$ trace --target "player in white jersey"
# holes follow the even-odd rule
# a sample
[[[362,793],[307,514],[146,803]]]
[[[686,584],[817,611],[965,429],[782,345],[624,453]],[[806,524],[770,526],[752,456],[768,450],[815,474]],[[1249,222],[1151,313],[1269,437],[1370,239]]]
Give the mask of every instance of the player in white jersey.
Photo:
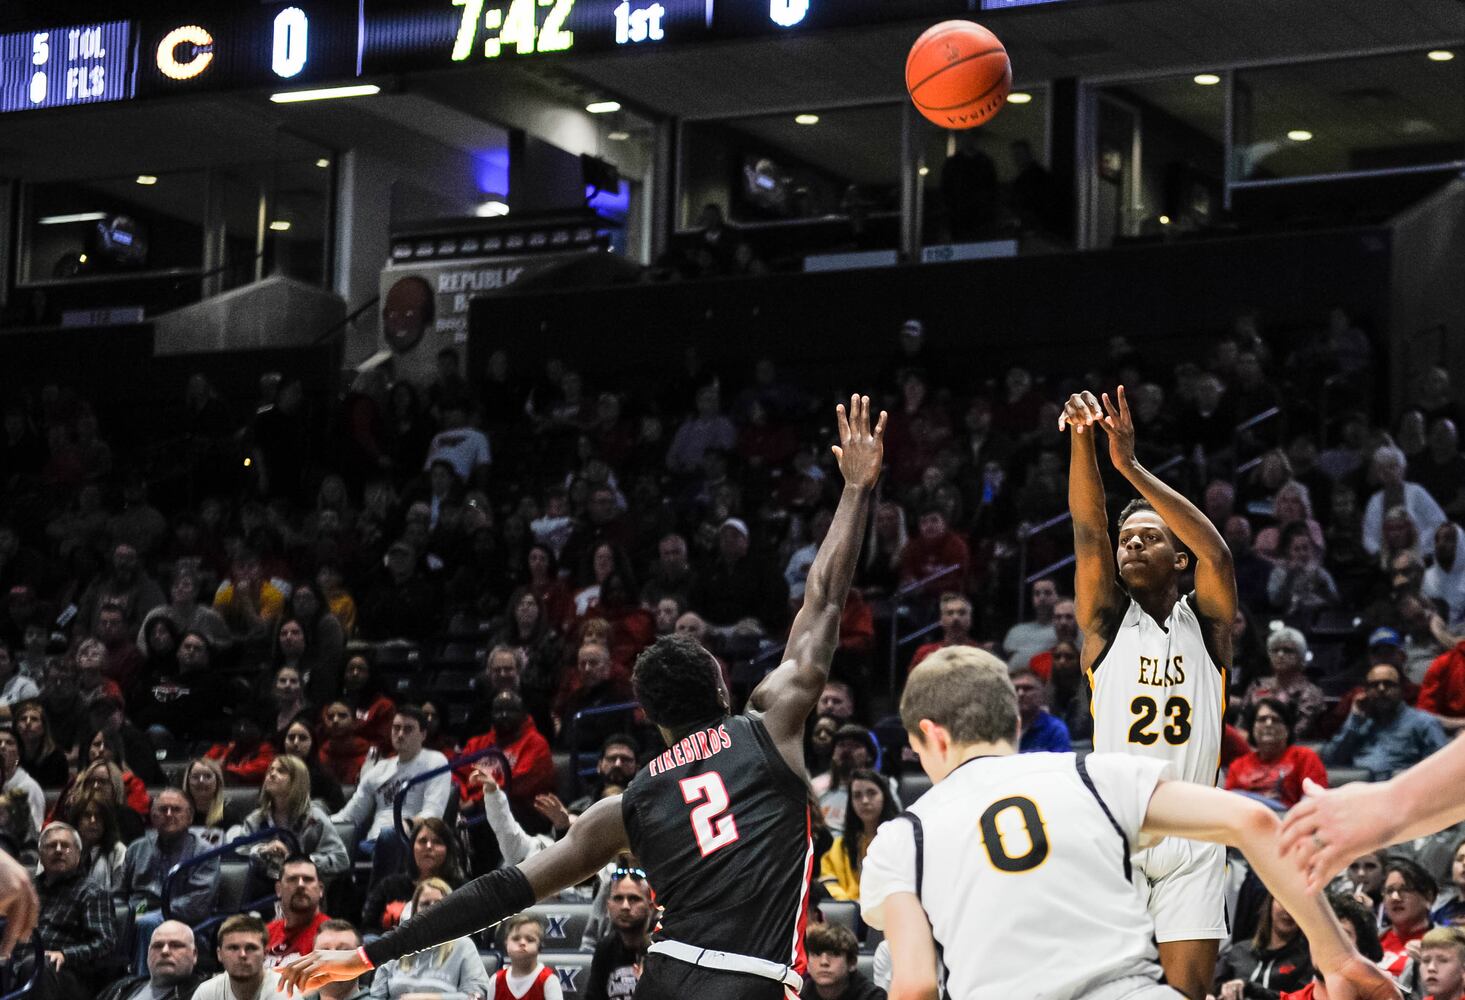
[[[1091,684],[1095,750],[1130,753],[1167,761],[1175,778],[1213,787],[1219,769],[1232,624],[1238,606],[1232,557],[1220,534],[1199,509],[1143,467],[1135,457],[1135,430],[1122,385],[1115,400],[1103,393],[1102,406],[1090,391],[1071,395],[1058,422],[1072,428],[1069,491],[1076,555],[1075,611],[1084,637],[1081,658]],[[1153,917],[1161,962],[1169,982],[1194,1000],[1207,996],[1221,938],[1228,936],[1223,898],[1224,849],[1218,845],[1171,840],[1157,844],[1135,859],[1135,881]],[[1106,503],[1096,452],[1097,427],[1104,429],[1113,466],[1141,494],[1120,515],[1117,557],[1108,532]],[[1193,556],[1195,589],[1182,597],[1178,585]]]
[[[1115,754],[1016,754],[1019,718],[1015,693],[1004,664],[983,650],[954,646],[932,655],[911,673],[901,701],[901,720],[933,786],[906,814],[881,826],[862,868],[861,907],[866,922],[885,931],[892,957],[891,1000],[935,1000],[938,953],[947,970],[944,995],[953,1000],[1179,1000],[1179,994],[1162,980],[1151,921],[1128,876],[1131,848],[1148,836],[1197,837],[1241,847],[1264,882],[1303,927],[1332,999],[1398,997],[1391,980],[1349,946],[1323,897],[1306,893],[1303,875],[1281,856],[1276,840],[1280,823],[1270,810],[1250,798],[1163,777],[1169,765],[1157,759]]]

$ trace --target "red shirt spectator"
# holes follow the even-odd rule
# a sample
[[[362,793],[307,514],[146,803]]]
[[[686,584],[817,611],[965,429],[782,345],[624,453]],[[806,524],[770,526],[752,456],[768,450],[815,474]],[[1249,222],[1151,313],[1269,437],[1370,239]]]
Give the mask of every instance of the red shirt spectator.
[[[260,786],[274,756],[274,748],[269,742],[262,739],[257,726],[251,721],[236,723],[233,741],[212,745],[204,756],[220,763],[229,782],[234,784]]]
[[[541,793],[554,791],[556,778],[552,753],[547,741],[527,715],[522,699],[515,691],[503,691],[495,696],[492,706],[494,728],[487,733],[471,738],[464,747],[465,755],[495,746],[502,751],[510,766],[510,779],[504,786],[509,793],[511,806],[532,815],[534,798]],[[461,805],[481,801],[482,786],[468,783],[466,769],[453,774],[458,787]]]
[[[906,584],[922,579],[948,566],[957,567],[954,571],[926,584],[921,590],[933,596],[964,587],[969,567],[969,550],[965,541],[948,527],[945,513],[938,509],[930,509],[920,514],[919,533],[908,541],[900,560],[900,583]]]
[[[1226,789],[1252,792],[1265,796],[1289,808],[1302,798],[1302,782],[1307,777],[1325,788],[1328,784],[1326,769],[1315,752],[1307,748],[1293,745],[1285,748],[1279,757],[1268,761],[1253,751],[1233,761],[1227,770]]]
[[[150,813],[150,798],[143,780],[130,770],[123,770],[122,775],[126,805],[144,818],[148,818]]]
[[[969,637],[972,618],[972,605],[966,597],[958,593],[951,592],[943,593],[940,604],[940,622],[944,634],[940,641],[924,644],[916,650],[908,667],[908,672],[928,656],[940,649],[955,645],[978,645]],[[1042,678],[1048,679],[1046,672]]]
[[[317,912],[310,921],[294,928],[289,928],[283,918],[278,918],[269,922],[267,926],[268,938],[268,953],[267,964],[272,967],[299,956],[307,955],[314,950],[316,937],[321,924],[331,919],[326,913]]]
[[[1232,725],[1226,723],[1224,727],[1221,757],[1221,766],[1228,769],[1231,763],[1249,753],[1251,748],[1244,734]]]
[[[1465,640],[1433,660],[1425,675],[1416,704],[1418,708],[1445,719],[1462,721],[1454,726],[1446,724],[1447,731],[1465,726]]]

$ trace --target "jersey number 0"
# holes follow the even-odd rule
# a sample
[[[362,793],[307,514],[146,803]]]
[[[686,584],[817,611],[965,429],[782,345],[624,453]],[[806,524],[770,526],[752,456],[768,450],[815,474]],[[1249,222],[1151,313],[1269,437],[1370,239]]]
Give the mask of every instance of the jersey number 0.
[[[739,836],[734,817],[729,813],[730,799],[721,775],[714,771],[681,779],[679,785],[685,802],[693,807],[689,818],[701,855],[705,857],[737,841]]]
[[[1030,798],[1014,796],[994,801],[981,815],[979,822],[983,845],[994,868],[1005,873],[1020,873],[1036,868],[1042,864],[1050,851],[1044,823],[1036,805]],[[1027,850],[1016,855],[1010,852],[998,823],[999,816],[1011,810],[1016,810],[1028,841]],[[1009,827],[1013,820],[1008,820]]]

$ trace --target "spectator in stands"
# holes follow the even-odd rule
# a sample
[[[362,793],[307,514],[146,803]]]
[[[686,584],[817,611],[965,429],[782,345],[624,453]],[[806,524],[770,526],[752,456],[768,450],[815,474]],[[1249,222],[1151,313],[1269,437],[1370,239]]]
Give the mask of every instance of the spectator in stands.
[[[1034,620],[1014,624],[1005,635],[1002,645],[1003,653],[1010,665],[1017,667],[1026,667],[1032,657],[1049,649],[1058,638],[1053,623],[1053,612],[1059,600],[1059,595],[1056,582],[1049,577],[1033,581],[1030,590],[1030,596]]]
[[[1465,515],[1465,456],[1460,452],[1457,424],[1454,419],[1441,417],[1432,423],[1428,435],[1428,449],[1417,463],[1416,480],[1430,492],[1449,516],[1458,519]]]
[[[1253,707],[1269,697],[1289,703],[1293,713],[1287,724],[1291,736],[1298,739],[1310,739],[1315,737],[1320,719],[1327,705],[1323,691],[1306,677],[1305,668],[1309,655],[1307,640],[1299,630],[1289,627],[1273,630],[1268,636],[1266,645],[1271,673],[1252,680],[1246,691],[1244,703]]]
[[[1244,724],[1255,750],[1231,762],[1227,770],[1226,785],[1228,789],[1246,791],[1264,796],[1289,809],[1302,799],[1304,779],[1310,779],[1320,786],[1327,787],[1328,781],[1326,769],[1317,754],[1310,748],[1294,745],[1294,710],[1289,702],[1275,696],[1263,696],[1250,703]]]
[[[385,963],[376,970],[371,996],[383,1000],[405,1000],[426,995],[447,996],[487,996],[491,983],[477,947],[470,938],[460,937],[434,948]],[[423,912],[440,902],[453,890],[441,879],[428,878],[419,881],[412,897],[413,912]]]
[[[969,550],[965,541],[950,528],[946,512],[941,506],[929,505],[920,514],[918,535],[907,542],[901,554],[899,564],[899,585],[904,586],[932,577],[946,570],[950,570],[924,584],[920,592],[937,598],[942,592],[965,584],[970,560]]]
[[[1339,732],[1324,746],[1321,757],[1330,766],[1363,768],[1371,772],[1376,780],[1388,778],[1398,771],[1411,766],[1442,747],[1447,740],[1439,722],[1432,716],[1404,704],[1402,694],[1403,672],[1390,664],[1375,664],[1367,673],[1365,695],[1354,702],[1346,721]]]
[[[1381,488],[1370,497],[1365,509],[1363,523],[1363,545],[1370,554],[1378,554],[1384,546],[1383,529],[1385,514],[1398,506],[1405,509],[1418,532],[1421,553],[1426,556],[1432,554],[1435,532],[1447,519],[1439,504],[1423,486],[1405,480],[1407,462],[1403,453],[1396,445],[1386,444],[1376,449],[1372,457],[1372,473]]]
[[[310,798],[319,802],[328,814],[344,807],[346,800],[339,782],[320,764],[315,747],[315,732],[310,715],[302,715],[292,721],[285,731],[281,743],[281,751],[305,762],[309,781]]]
[[[1269,604],[1268,587],[1274,568],[1272,561],[1257,554],[1253,544],[1251,523],[1244,515],[1234,514],[1227,518],[1224,524],[1224,536],[1232,555],[1236,574],[1238,595],[1244,606],[1261,609]]]
[[[747,523],[740,518],[730,517],[723,521],[717,533],[718,555],[714,563],[701,577],[692,597],[691,606],[710,622],[717,625],[730,625],[745,618],[756,618],[766,632],[777,633],[785,626],[788,613],[787,585],[777,568],[750,554],[750,533]]]
[[[45,795],[35,780],[20,765],[20,740],[10,723],[0,724],[0,780],[0,786],[6,792],[23,799],[29,809],[35,829],[39,830],[45,819]]]
[[[364,769],[354,792],[346,807],[331,817],[332,822],[351,824],[361,839],[360,852],[373,858],[373,881],[398,870],[407,851],[401,835],[393,828],[395,798],[413,777],[444,767],[448,761],[440,752],[423,749],[425,725],[420,707],[404,704],[397,709],[392,721],[391,738],[395,754]],[[445,772],[434,778],[416,783],[407,788],[402,811],[404,817],[444,816],[451,790],[451,777]]]
[[[1385,875],[1383,885],[1383,922],[1380,944],[1384,951],[1384,957],[1380,965],[1408,987],[1416,986],[1417,969],[1412,977],[1404,975],[1412,957],[1408,945],[1421,939],[1433,925],[1429,911],[1438,891],[1433,878],[1417,863],[1401,857],[1391,857],[1384,865]]]
[[[1023,667],[1009,672],[1017,695],[1021,727],[1020,752],[1069,752],[1071,748],[1068,730],[1063,721],[1050,713],[1047,707],[1047,684],[1032,668]]]
[[[65,754],[53,737],[48,716],[42,702],[34,698],[17,702],[11,707],[20,746],[20,765],[44,788],[59,788],[65,784],[69,773],[69,768]]]
[[[638,758],[639,749],[634,737],[625,733],[613,733],[602,743],[600,755],[597,761],[595,777],[584,795],[570,804],[567,811],[570,816],[579,816],[603,796],[604,789],[608,786],[617,786],[623,788],[628,785],[638,770]],[[555,822],[556,829],[563,831],[569,824],[567,816],[564,823]],[[540,807],[536,800],[536,809]]]
[[[346,848],[327,813],[311,801],[309,772],[303,760],[293,755],[280,755],[272,760],[263,780],[258,807],[247,815],[241,824],[228,832],[228,839],[232,840],[267,829],[287,830],[294,836],[298,852],[310,856],[321,880],[329,880],[346,872],[350,864]],[[250,847],[251,877],[244,894],[245,899],[258,899],[281,877],[284,860],[296,851],[281,838],[257,843]]]
[[[633,702],[634,695],[624,675],[612,666],[609,648],[601,641],[587,641],[580,647],[575,670],[569,674],[556,707],[556,730],[561,743],[580,751],[598,747],[609,733],[624,728],[625,717],[618,713],[610,713],[583,718],[576,722],[576,715],[586,709]]]
[[[709,450],[732,452],[737,446],[737,433],[732,421],[721,412],[720,388],[714,381],[697,389],[695,397],[695,412],[678,427],[666,455],[666,467],[675,474],[690,475],[701,468],[705,453]]]
[[[78,601],[77,626],[85,632],[95,632],[100,622],[99,613],[103,607],[110,604],[119,608],[125,621],[135,630],[150,611],[165,604],[166,599],[160,587],[143,570],[138,550],[131,544],[122,541],[113,548],[110,573],[95,579]]]
[[[302,582],[294,585],[287,606],[287,613],[302,627],[301,648],[298,652],[292,651],[307,680],[306,696],[313,704],[323,704],[325,700],[340,696],[346,636],[343,626],[332,611],[315,583]]]
[[[284,731],[293,720],[310,709],[304,695],[301,670],[297,665],[286,663],[275,667],[267,704],[261,709],[261,729],[268,734],[266,738],[278,745],[282,742]],[[297,638],[303,634],[298,622],[288,620],[282,623],[282,630]]]
[[[215,743],[204,755],[219,762],[229,784],[259,786],[274,755],[274,746],[266,741],[258,723],[248,716],[235,719],[230,740],[224,743]]]
[[[194,994],[193,1000],[287,1000],[275,987],[275,978],[267,972],[266,961],[269,936],[265,924],[253,914],[241,913],[227,918],[220,927],[218,935],[217,958],[224,971],[202,984]]]
[[[806,987],[804,995],[811,1000],[885,1000],[887,994],[868,980],[858,969],[858,940],[850,929],[841,925],[826,923],[809,925],[805,937],[805,950],[808,956],[808,980],[813,986],[812,992]]]
[[[899,810],[886,777],[867,769],[858,769],[850,775],[847,808],[854,813],[853,820],[847,815],[842,834],[835,838],[821,860],[819,879],[833,899],[859,901],[860,877],[865,854],[880,825],[898,816]]]
[[[1436,717],[1447,734],[1465,729],[1465,639],[1461,639],[1454,647],[1443,653],[1432,662],[1422,681],[1415,707]]]
[[[295,855],[285,860],[281,869],[281,875],[275,886],[279,916],[267,925],[267,951],[266,964],[271,967],[287,963],[314,950],[317,931],[329,917],[320,909],[324,892],[324,887],[314,861],[306,855]]]
[[[686,538],[674,532],[662,537],[658,543],[656,560],[641,591],[641,600],[652,607],[664,597],[674,597],[686,604],[696,587],[697,579],[689,561]]]
[[[914,654],[907,669],[907,673],[927,657],[942,648],[958,645],[976,645],[971,636],[972,608],[970,600],[959,592],[949,591],[942,594],[939,603],[942,637],[939,641],[925,644],[919,647]]]
[[[1275,560],[1284,560],[1288,556],[1284,535],[1292,525],[1302,525],[1315,546],[1319,559],[1326,552],[1326,545],[1323,527],[1314,519],[1310,492],[1306,486],[1294,479],[1286,482],[1278,490],[1272,500],[1273,524],[1257,533],[1255,541],[1255,550],[1264,557]]]
[[[329,611],[337,620],[347,641],[355,635],[358,622],[356,605],[353,597],[345,586],[343,573],[339,566],[331,562],[324,562],[317,570],[315,579],[320,596],[324,600]],[[305,610],[297,608],[296,614],[306,614]]]
[[[460,854],[458,838],[445,822],[437,817],[422,817],[413,824],[410,858],[406,870],[389,875],[374,884],[367,895],[362,915],[362,926],[368,933],[384,933],[411,914],[408,909],[417,881],[432,878],[443,880],[455,889],[465,881],[465,870]]]
[[[367,591],[361,604],[361,635],[370,640],[405,639],[424,639],[432,630],[436,617],[435,597],[432,585],[420,571],[418,553],[408,541],[399,540],[388,546],[384,567],[377,572],[375,581]]]
[[[152,829],[128,845],[120,881],[113,894],[135,913],[134,968],[145,968],[149,938],[163,920],[162,905],[167,875],[172,868],[207,852],[210,848],[201,836],[189,829],[194,815],[192,803],[181,790],[168,788],[158,792],[151,809]],[[171,915],[193,925],[200,922],[212,913],[219,874],[219,862],[217,858],[188,867],[186,878],[175,881],[171,899]]]
[[[1448,873],[1448,883],[1442,885],[1430,918],[1437,924],[1458,926],[1465,922],[1465,839],[1457,832],[1454,836],[1455,843],[1451,852]]]
[[[362,936],[350,922],[342,919],[331,919],[321,924],[316,937],[316,948],[322,951],[354,951],[363,944]],[[361,985],[361,980],[350,980],[326,985],[317,992],[306,995],[307,1000],[367,1000],[369,994],[368,987]]]
[[[245,655],[258,656],[267,652],[273,626],[283,610],[285,596],[283,591],[274,581],[266,579],[259,555],[251,549],[241,549],[234,555],[230,578],[220,585],[213,598],[213,608],[225,622],[235,642],[244,648]]]
[[[214,650],[204,632],[189,629],[180,635],[173,669],[148,673],[134,690],[129,714],[136,725],[185,745],[201,741],[214,742],[226,734],[228,723],[221,709],[228,704],[224,679],[212,663]]]
[[[1214,990],[1217,1000],[1273,1000],[1280,992],[1301,989],[1313,979],[1313,972],[1307,941],[1293,917],[1278,900],[1266,893],[1261,897],[1256,931],[1249,940],[1231,942],[1221,953],[1217,967]]]
[[[1077,625],[1075,602],[1069,598],[1061,598],[1053,607],[1051,623],[1054,631],[1055,639],[1053,647],[1032,657],[1025,665],[1046,682],[1051,682],[1052,676],[1053,651],[1058,645],[1066,643],[1076,649],[1081,649],[1082,637]]]
[[[128,768],[117,737],[100,729],[88,729],[83,741],[78,742],[77,757],[80,770],[71,791],[85,790],[86,780],[98,778],[97,771],[103,767],[108,770],[108,778],[116,777],[125,795],[118,805],[125,805],[143,818],[148,815],[148,796],[145,780]]]
[[[82,843],[78,832],[66,823],[53,822],[42,832],[40,840],[41,870],[35,885],[40,907],[36,933],[45,946],[40,995],[61,1000],[84,1000],[95,995],[114,969],[115,930],[110,896],[91,882],[81,865]]]
[[[1373,914],[1362,904],[1352,897],[1336,893],[1329,893],[1326,898],[1340,924],[1345,936],[1366,960],[1377,963],[1383,958],[1383,951],[1379,944],[1377,923]],[[1313,980],[1303,989],[1282,994],[1280,1000],[1330,1000],[1320,972],[1316,971],[1318,965],[1309,952],[1310,964],[1314,967]]]
[[[48,657],[41,679],[41,701],[53,730],[57,745],[70,748],[73,744],[78,730],[84,722],[85,708],[79,685],[79,668],[74,658],[67,656]]]
[[[1052,712],[1068,729],[1071,741],[1092,739],[1093,721],[1090,705],[1090,689],[1081,667],[1079,648],[1075,642],[1059,640],[1049,652],[1041,655],[1048,658],[1050,668],[1049,685],[1049,700]]]
[[[1266,589],[1272,609],[1290,617],[1311,614],[1323,609],[1337,606],[1341,599],[1333,576],[1321,565],[1321,555],[1306,524],[1294,522],[1283,532],[1281,545],[1282,557],[1272,570]]]
[[[1421,683],[1433,661],[1447,650],[1435,628],[1438,617],[1429,603],[1414,588],[1401,588],[1396,591],[1395,604],[1399,620],[1403,627],[1404,674],[1411,686]]]
[[[494,996],[497,1000],[506,996],[519,1000],[563,1000],[563,993],[554,970],[539,962],[547,926],[545,918],[534,912],[526,912],[508,918],[503,922],[504,952],[509,960],[509,965],[499,969],[494,977]]]
[[[1460,1000],[1465,994],[1465,932],[1457,927],[1436,927],[1422,937],[1418,965],[1421,983],[1430,1000]]]
[[[111,984],[98,1000],[190,1000],[204,979],[196,973],[197,954],[193,930],[183,921],[172,920],[163,922],[154,932],[147,952],[146,974],[127,975]]]
[[[121,885],[127,846],[121,841],[116,808],[108,802],[97,797],[85,796],[72,800],[64,818],[80,833],[83,844],[81,865],[95,885],[113,895]]]
[[[142,652],[133,641],[133,631],[126,620],[123,605],[111,602],[102,605],[97,614],[97,621],[94,637],[105,648],[101,669],[106,679],[112,681],[123,695],[130,695],[134,682],[143,671],[144,659]],[[83,662],[82,688],[86,687],[86,666]]]
[[[40,690],[33,679],[19,672],[18,665],[7,647],[0,645],[0,705],[13,705],[18,702],[39,697]]]
[[[835,732],[830,768],[826,781],[820,782],[817,778],[811,783],[827,828],[835,836],[842,835],[848,810],[848,782],[855,771],[873,769],[875,761],[876,740],[869,730],[855,723],[844,723]]]
[[[348,657],[344,673],[342,700],[352,712],[352,732],[385,754],[392,751],[390,732],[395,709],[393,701],[378,690],[370,657],[369,647],[363,646]]]
[[[218,846],[223,843],[224,835],[228,828],[233,825],[233,820],[226,812],[225,779],[221,765],[215,760],[203,756],[190,761],[183,772],[180,784],[193,809],[195,831],[211,846]]]
[[[831,716],[841,723],[847,723],[854,719],[856,712],[856,707],[853,690],[848,683],[835,679],[826,681],[816,707],[816,716]]]
[[[596,945],[583,996],[585,1000],[629,1000],[633,996],[650,942],[655,913],[645,872],[638,868],[617,868],[611,876],[608,912],[612,929]]]
[[[339,784],[355,784],[369,756],[377,753],[375,745],[354,733],[355,724],[350,707],[343,701],[332,701],[322,709],[321,721],[322,738],[316,756],[321,767]]]
[[[465,756],[494,746],[502,752],[511,769],[506,784],[510,803],[520,823],[537,828],[543,820],[533,807],[536,797],[555,789],[555,768],[549,744],[528,715],[522,697],[514,691],[502,691],[493,698],[492,729],[468,740],[463,749]],[[465,808],[480,798],[476,790],[468,786],[461,771],[455,774],[461,805]]]
[[[1464,549],[1465,533],[1456,523],[1449,522],[1438,527],[1435,535],[1433,564],[1426,570],[1422,584],[1422,594],[1441,606],[1446,623],[1451,626],[1465,624],[1465,553]]]
[[[904,511],[897,502],[886,500],[877,504],[857,574],[857,581],[867,597],[873,598],[893,592],[898,586],[903,555],[909,541]]]

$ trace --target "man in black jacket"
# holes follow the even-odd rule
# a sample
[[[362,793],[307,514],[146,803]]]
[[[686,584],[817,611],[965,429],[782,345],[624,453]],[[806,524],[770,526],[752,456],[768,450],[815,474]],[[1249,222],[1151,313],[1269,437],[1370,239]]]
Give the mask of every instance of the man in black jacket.
[[[195,973],[197,955],[194,933],[186,923],[171,920],[161,923],[153,934],[147,953],[147,975],[126,976],[110,984],[98,1000],[189,1000],[204,978]]]

